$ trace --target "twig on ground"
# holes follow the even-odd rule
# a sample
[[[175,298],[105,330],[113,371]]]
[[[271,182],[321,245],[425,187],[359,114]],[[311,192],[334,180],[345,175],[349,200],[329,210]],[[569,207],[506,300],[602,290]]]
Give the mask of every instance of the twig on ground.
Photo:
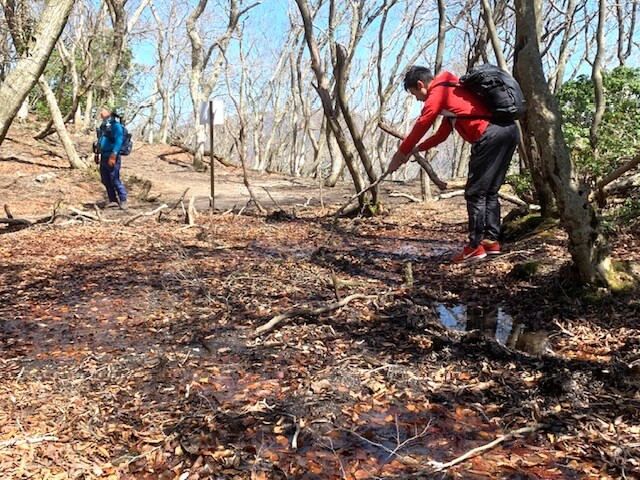
[[[393,449],[389,448],[383,444],[374,442],[366,438],[352,430],[344,430],[347,432],[359,438],[359,439],[383,450],[389,454],[389,458],[396,455],[402,462],[408,465],[415,465],[419,462],[413,458],[399,454],[400,450],[409,443],[425,436],[431,424],[431,419],[421,432],[401,442],[400,442],[398,434],[396,437],[396,447]],[[397,417],[396,419],[396,428],[397,426]]]
[[[0,442],[0,448],[4,448],[14,446],[18,446],[28,444],[32,444],[44,442],[55,442],[60,441],[58,437],[50,435],[46,435],[39,437],[33,437],[22,439],[17,439]]]
[[[536,424],[531,426],[518,429],[500,436],[491,442],[476,448],[472,449],[464,454],[446,463],[434,462],[434,464],[431,468],[409,474],[408,477],[411,478],[421,477],[444,471],[468,459],[492,449],[498,445],[519,435],[532,433],[542,429],[548,428],[549,424]]]
[[[165,209],[169,208],[168,205],[164,204],[157,208],[153,210],[153,211],[140,213],[130,218],[123,222],[124,225],[129,225],[133,222],[139,218],[147,216],[151,216]]]
[[[368,299],[377,298],[377,296],[366,295],[362,294],[353,294],[337,302],[317,308],[297,308],[274,317],[267,323],[256,328],[256,333],[261,334],[271,330],[278,324],[284,320],[298,316],[317,316],[340,308],[346,305],[353,300],[358,299]]]
[[[87,218],[91,220],[97,221],[99,222],[102,220],[101,217],[92,214],[76,208],[74,207],[69,207],[69,210],[79,216]]]
[[[164,443],[160,445],[155,447],[148,451],[133,457],[127,461],[127,465],[130,465],[135,462],[145,457],[147,457],[159,450],[165,448],[165,447]]]
[[[388,195],[391,197],[401,197],[406,198],[413,202],[417,203],[421,203],[423,201],[409,194],[404,193],[400,192],[392,192]]]

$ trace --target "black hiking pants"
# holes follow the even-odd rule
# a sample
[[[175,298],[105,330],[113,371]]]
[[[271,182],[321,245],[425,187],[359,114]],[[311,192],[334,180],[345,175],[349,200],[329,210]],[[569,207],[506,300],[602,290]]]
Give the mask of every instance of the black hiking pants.
[[[472,144],[468,175],[465,191],[469,222],[469,242],[472,247],[477,247],[483,239],[498,240],[500,232],[500,206],[498,196],[498,190],[504,182],[510,162],[518,142],[519,132],[516,124],[499,125],[491,123],[479,140]]]

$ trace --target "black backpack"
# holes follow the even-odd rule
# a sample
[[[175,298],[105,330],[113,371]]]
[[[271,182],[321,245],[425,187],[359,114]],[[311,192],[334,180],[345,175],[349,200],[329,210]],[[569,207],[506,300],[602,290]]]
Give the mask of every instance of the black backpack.
[[[123,132],[123,139],[119,154],[125,156],[130,154],[132,150],[133,146],[133,142],[131,134],[127,129],[122,118],[116,115],[117,120],[121,125]]]
[[[459,84],[481,97],[486,107],[492,111],[491,120],[497,123],[511,123],[523,115],[527,107],[523,92],[514,77],[497,66],[489,64],[483,64],[472,69],[460,78]],[[458,86],[458,84],[451,82],[442,83],[451,86]]]

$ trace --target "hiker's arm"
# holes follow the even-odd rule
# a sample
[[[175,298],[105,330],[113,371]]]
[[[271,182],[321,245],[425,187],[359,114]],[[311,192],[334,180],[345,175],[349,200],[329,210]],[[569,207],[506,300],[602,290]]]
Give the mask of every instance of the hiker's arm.
[[[444,99],[443,94],[444,88],[431,88],[425,101],[419,118],[414,125],[411,131],[405,138],[398,149],[407,156],[432,126],[438,116],[442,111],[442,107]]]
[[[426,151],[443,142],[450,134],[453,131],[452,120],[448,118],[444,118],[440,126],[437,131],[418,146],[418,151]]]

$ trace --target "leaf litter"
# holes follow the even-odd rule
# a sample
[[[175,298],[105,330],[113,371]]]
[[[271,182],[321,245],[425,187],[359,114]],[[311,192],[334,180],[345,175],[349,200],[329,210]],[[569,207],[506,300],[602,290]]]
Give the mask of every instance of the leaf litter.
[[[385,215],[374,219],[334,220],[320,207],[291,207],[296,213],[281,219],[236,214],[200,215],[196,227],[183,229],[179,212],[127,226],[99,223],[44,225],[0,235],[0,470],[5,478],[90,479],[228,479],[491,478],[631,478],[638,477],[640,348],[637,299],[620,295],[589,304],[567,277],[566,236],[555,231],[506,245],[505,256],[467,266],[453,265],[446,258],[464,242],[464,205],[454,198],[445,203],[393,204]],[[481,330],[449,329],[440,322],[437,306],[499,307],[519,322],[548,334],[549,351],[529,354],[499,342]],[[616,239],[616,254],[638,261],[637,235],[623,231]],[[534,259],[544,267],[534,278],[518,279],[508,276],[517,263]],[[276,316],[298,311],[261,335],[256,330]],[[320,314],[316,310],[358,293],[349,303]],[[409,267],[414,281],[406,282]]]

